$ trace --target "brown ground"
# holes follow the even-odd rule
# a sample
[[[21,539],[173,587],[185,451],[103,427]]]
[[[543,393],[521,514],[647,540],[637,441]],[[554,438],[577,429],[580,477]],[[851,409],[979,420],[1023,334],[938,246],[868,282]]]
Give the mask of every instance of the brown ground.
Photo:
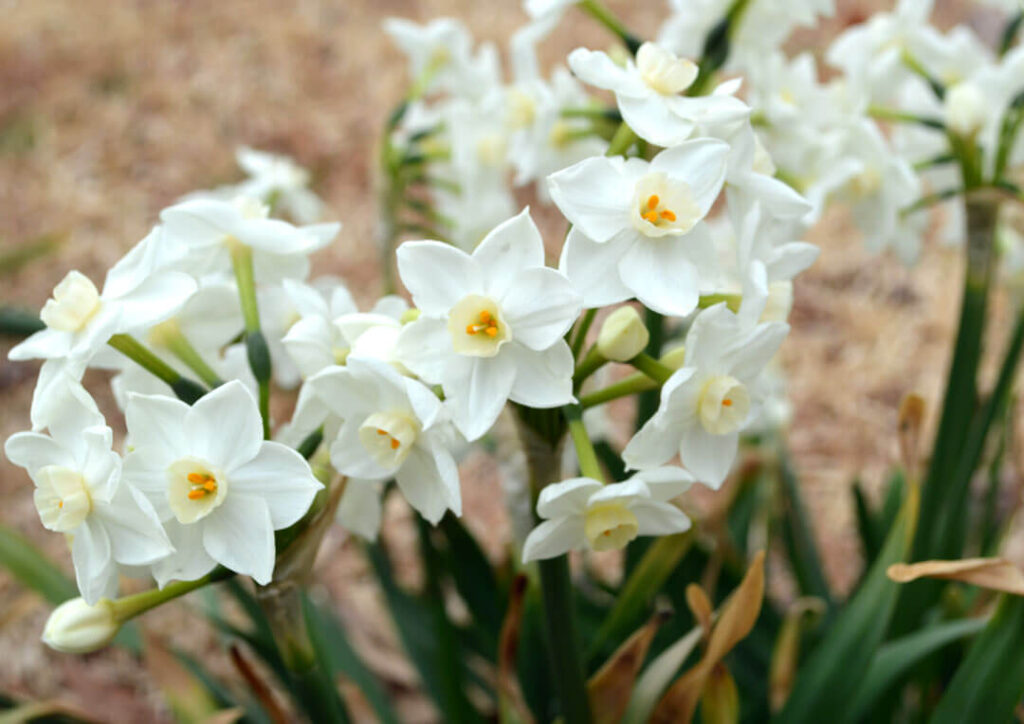
[[[67,236],[60,250],[47,260],[0,279],[0,300],[38,308],[67,268],[79,268],[95,279],[149,228],[160,209],[185,192],[235,179],[232,151],[240,143],[289,153],[316,172],[318,189],[345,227],[338,243],[319,257],[318,272],[341,273],[359,298],[368,299],[376,289],[371,167],[379,126],[405,83],[405,63],[378,29],[382,18],[396,14],[423,20],[445,13],[464,18],[479,38],[502,42],[523,18],[516,4],[462,0],[346,2],[323,0],[282,1],[5,0],[0,9],[0,249],[49,235]],[[934,404],[940,390],[958,297],[959,263],[956,252],[931,245],[919,266],[908,271],[892,259],[869,257],[840,213],[831,215],[813,232],[823,257],[798,283],[792,335],[785,348],[795,414],[790,438],[832,581],[847,588],[859,564],[847,487],[858,470],[874,490],[895,456],[895,409],[904,392],[918,391]],[[83,658],[56,655],[37,642],[48,608],[0,572],[0,689],[33,698],[59,697],[105,720],[130,722],[169,716],[154,680],[121,651]],[[343,619],[371,662],[410,692],[416,684],[412,670],[392,654],[393,637],[376,612],[378,594],[341,531],[333,533],[320,566]],[[464,465],[467,523],[499,554],[508,523],[496,505],[497,487],[494,463],[479,455]],[[31,485],[21,471],[0,458],[0,521],[16,528],[69,566],[63,542],[40,527],[31,502]],[[0,439],[26,426],[35,365],[6,362],[7,345],[0,342]],[[229,671],[217,644],[182,606],[147,617],[149,629],[213,660],[215,669]],[[605,35],[578,15],[549,47],[551,60],[579,44],[604,45]],[[823,33],[801,33],[795,44],[820,49],[822,37],[883,2],[841,2],[841,14]],[[635,10],[626,0],[608,3],[643,34],[655,28],[662,10],[660,1]],[[429,721],[429,711],[413,696],[399,696],[405,718]],[[89,376],[90,388],[111,408],[102,378]],[[974,22],[991,29],[991,16],[974,10]],[[940,7],[946,18],[958,17],[952,2]]]

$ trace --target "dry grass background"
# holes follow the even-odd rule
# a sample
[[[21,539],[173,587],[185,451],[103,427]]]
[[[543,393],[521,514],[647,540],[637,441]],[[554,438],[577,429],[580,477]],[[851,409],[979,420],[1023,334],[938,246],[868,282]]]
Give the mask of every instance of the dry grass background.
[[[38,308],[67,269],[79,268],[94,279],[147,231],[161,209],[185,192],[235,179],[232,151],[240,143],[291,154],[315,173],[316,187],[345,227],[338,242],[316,258],[317,273],[340,273],[360,300],[369,300],[376,291],[372,151],[381,123],[404,89],[405,63],[378,28],[389,14],[424,20],[443,14],[461,16],[480,39],[503,43],[524,18],[516,2],[285,0],[0,0],[0,248],[10,248],[50,234],[67,237],[55,255],[0,280],[0,301]],[[960,263],[956,252],[931,243],[918,267],[906,270],[891,258],[868,256],[842,213],[830,213],[811,236],[824,249],[820,261],[797,282],[792,334],[784,350],[795,414],[790,439],[832,583],[846,589],[860,564],[847,486],[858,472],[874,492],[895,456],[895,410],[903,393],[917,391],[934,404],[939,397],[959,295]],[[83,658],[56,655],[37,642],[47,608],[0,571],[0,690],[35,698],[59,697],[106,721],[165,720],[169,715],[153,679],[123,652],[110,651]],[[353,639],[377,669],[386,673],[405,719],[430,722],[434,715],[417,695],[414,672],[395,654],[394,636],[378,612],[377,591],[344,533],[334,532],[318,565]],[[463,465],[467,523],[497,556],[508,533],[493,462],[479,455]],[[0,458],[0,521],[21,531],[69,567],[63,540],[42,530],[32,505],[31,484],[21,471]],[[147,616],[147,629],[213,661],[216,669],[230,673],[220,644],[180,605]],[[5,361],[9,343],[0,341],[0,439],[24,427],[36,366]],[[794,48],[818,50],[838,29],[889,3],[872,0],[839,1],[840,13],[819,30],[797,34]],[[576,14],[544,49],[551,62],[579,44],[603,47],[608,39],[592,22]],[[652,34],[663,14],[663,3],[609,2],[641,35]],[[965,19],[991,34],[993,15],[954,2],[938,3],[943,25]],[[102,376],[89,374],[86,381],[109,413],[115,414]],[[405,535],[399,507],[389,511],[398,539]],[[1007,326],[997,301],[998,333]]]

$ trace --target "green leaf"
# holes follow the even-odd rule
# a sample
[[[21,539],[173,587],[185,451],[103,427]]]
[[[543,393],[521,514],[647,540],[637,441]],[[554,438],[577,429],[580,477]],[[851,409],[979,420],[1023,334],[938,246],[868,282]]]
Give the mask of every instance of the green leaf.
[[[7,568],[15,578],[28,588],[34,590],[52,604],[58,604],[78,595],[77,585],[69,578],[37,548],[26,539],[7,526],[0,525],[0,564]]]
[[[788,557],[791,564],[802,594],[821,598],[831,607],[833,602],[804,504],[801,495],[799,482],[793,470],[785,450],[780,450],[779,471],[781,500],[783,508],[782,529],[783,538],[788,552]]]
[[[588,658],[596,657],[607,642],[618,640],[631,631],[650,613],[650,606],[654,596],[663,586],[693,543],[693,533],[689,532],[660,537],[650,545],[624,584],[611,611],[589,645]]]
[[[796,681],[785,706],[776,719],[781,722],[794,723],[828,721],[847,708],[855,696],[883,639],[894,610],[899,586],[887,578],[886,571],[890,565],[904,560],[908,552],[918,512],[919,487],[911,486],[904,504],[879,556],[869,570],[855,594],[836,616],[822,639],[798,672]]]
[[[962,619],[937,623],[925,629],[887,643],[879,647],[848,711],[846,720],[851,722],[864,721],[878,700],[899,681],[901,676],[913,668],[917,663],[955,641],[973,635],[982,630],[987,622],[985,618],[972,619]]]
[[[369,671],[349,643],[345,632],[337,618],[327,609],[316,606],[304,595],[303,600],[304,610],[312,642],[317,651],[318,658],[325,662],[334,677],[341,674],[353,682],[370,703],[382,724],[398,724],[398,719],[390,704],[388,696],[377,677]]]
[[[856,515],[858,531],[859,532],[866,565],[870,566],[879,553],[883,541],[879,536],[875,516],[871,510],[859,480],[855,480],[851,487]]]
[[[451,575],[457,591],[466,604],[473,619],[484,634],[486,642],[493,654],[487,658],[494,659],[493,653],[497,651],[497,643],[502,624],[504,613],[500,600],[505,594],[499,586],[490,562],[475,539],[458,518],[449,512],[440,522],[439,529],[443,535],[448,548],[445,560],[447,572]]]
[[[1024,694],[1024,633],[1024,598],[1010,595],[1003,595],[994,614],[956,671],[931,720],[932,724],[959,724],[963,722],[984,722],[1011,721],[1016,707]]]

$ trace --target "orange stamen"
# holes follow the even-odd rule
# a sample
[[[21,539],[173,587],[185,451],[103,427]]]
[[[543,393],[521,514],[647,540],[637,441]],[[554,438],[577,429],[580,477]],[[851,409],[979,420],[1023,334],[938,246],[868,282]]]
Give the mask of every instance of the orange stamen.
[[[200,473],[188,473],[187,478],[188,482],[194,485],[202,485],[209,477],[205,475]]]
[[[473,325],[467,325],[466,330],[466,334],[470,335],[474,335],[477,334],[477,330],[475,326]]]
[[[202,489],[194,489],[190,490],[187,496],[190,500],[198,500],[206,495],[206,491]]]
[[[659,196],[653,193],[649,198],[647,202],[648,208],[652,210],[656,208],[659,204],[660,200]]]
[[[642,215],[642,218],[653,224],[657,222],[658,217],[656,213],[652,211],[648,211]]]
[[[400,443],[399,440],[392,438],[390,442],[390,446],[392,450],[396,450],[400,447]]]
[[[497,328],[493,326],[489,326],[484,330],[486,334],[492,338],[496,336],[498,332]]]
[[[676,221],[677,217],[671,210],[665,209],[660,212],[660,216],[665,219],[671,222]]]
[[[377,434],[382,436],[387,434],[388,433],[384,430],[379,428],[376,430]]]
[[[725,399],[722,401],[722,405],[728,407],[732,405],[733,404],[731,399]]]
[[[480,322],[484,324],[488,324],[491,320],[491,316],[490,312],[486,310],[482,310],[479,314],[479,318]]]

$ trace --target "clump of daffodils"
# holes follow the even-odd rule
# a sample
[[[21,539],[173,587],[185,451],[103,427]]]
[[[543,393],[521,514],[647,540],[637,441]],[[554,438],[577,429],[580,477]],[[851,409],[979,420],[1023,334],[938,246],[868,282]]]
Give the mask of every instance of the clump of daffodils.
[[[814,182],[791,185],[774,173],[774,140],[760,119],[776,120],[763,77],[743,100],[735,80],[709,86],[681,38],[642,43],[628,60],[580,47],[551,75],[540,74],[534,48],[565,8],[552,6],[514,37],[511,77],[504,79],[493,47],[479,47],[457,21],[389,22],[386,29],[409,58],[415,84],[388,127],[383,161],[390,231],[400,228],[396,208],[422,213],[421,240],[382,239],[401,283],[360,308],[339,278],[311,278],[311,256],[328,248],[341,224],[319,222],[325,206],[308,187],[309,175],[290,159],[243,148],[237,158],[250,179],[228,187],[191,194],[160,213],[157,225],[110,270],[101,286],[74,270],[58,283],[40,315],[45,328],[11,350],[12,360],[43,359],[32,405],[31,430],[10,437],[4,451],[30,475],[42,525],[68,535],[82,601],[57,609],[44,639],[57,649],[84,652],[113,636],[106,605],[117,597],[120,575],[151,576],[159,587],[235,573],[272,585],[288,528],[305,525],[325,506],[324,480],[345,491],[335,503],[339,524],[362,537],[376,537],[382,497],[392,481],[411,507],[431,524],[462,512],[458,459],[510,408],[522,419],[546,414],[560,436],[570,426],[580,473],[537,490],[536,526],[520,545],[524,562],[580,551],[619,550],[636,537],[675,534],[693,525],[678,501],[694,483],[717,489],[730,474],[743,433],[761,425],[774,387],[763,376],[786,336],[793,278],[813,262],[818,250],[799,239],[816,212]],[[595,462],[589,426],[602,401],[660,387],[660,407],[619,453],[631,472],[626,480],[612,482]],[[831,189],[854,188],[883,225],[903,202],[888,147],[867,129]],[[80,380],[90,366],[115,370],[111,383],[128,425],[123,449]],[[514,191],[533,183],[537,203],[557,206],[567,225],[545,239],[528,209],[515,206]],[[609,363],[635,366],[645,383],[613,394],[594,388],[595,372]],[[655,325],[683,347],[659,360],[646,353]],[[965,92],[949,112],[980,134],[975,98]],[[290,419],[271,417],[271,392],[291,389],[297,400]],[[597,313],[607,317],[593,343],[587,333]],[[592,90],[611,91],[612,106],[602,107]]]

